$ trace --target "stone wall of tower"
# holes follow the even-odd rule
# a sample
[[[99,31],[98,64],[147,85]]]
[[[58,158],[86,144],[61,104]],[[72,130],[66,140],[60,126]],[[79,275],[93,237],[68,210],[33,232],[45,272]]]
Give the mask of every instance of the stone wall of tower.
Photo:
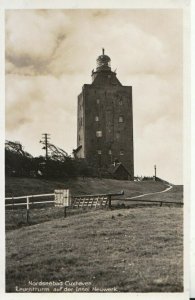
[[[80,157],[85,157],[88,162],[99,168],[108,168],[111,163],[117,158],[126,168],[129,172],[132,180],[134,175],[133,150],[133,126],[132,103],[132,88],[129,86],[123,86],[120,84],[111,84],[104,81],[103,85],[98,84],[84,85],[81,93],[78,98],[78,135],[77,146],[82,145],[82,150],[80,153]]]

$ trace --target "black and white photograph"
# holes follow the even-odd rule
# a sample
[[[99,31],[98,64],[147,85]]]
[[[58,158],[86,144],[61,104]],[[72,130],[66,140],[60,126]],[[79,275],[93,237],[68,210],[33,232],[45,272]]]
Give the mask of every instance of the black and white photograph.
[[[186,16],[185,5],[172,8],[111,8],[35,8],[5,9],[5,138],[4,142],[5,206],[5,294],[21,293],[42,294],[47,293],[73,295],[90,293],[91,296],[101,293],[105,298],[110,293],[119,295],[143,293],[177,294],[179,299],[185,299],[185,243],[184,217],[187,200],[184,196],[184,143],[185,99],[184,95]]]

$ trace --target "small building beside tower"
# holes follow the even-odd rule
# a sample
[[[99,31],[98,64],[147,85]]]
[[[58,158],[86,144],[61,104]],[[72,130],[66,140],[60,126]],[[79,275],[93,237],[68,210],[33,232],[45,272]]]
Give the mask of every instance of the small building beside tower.
[[[97,66],[95,71],[92,71],[92,83],[83,85],[82,90],[78,97],[77,126],[77,148],[74,152],[76,157],[85,159],[88,164],[100,170],[109,171],[112,165],[116,168],[117,164],[120,164],[128,173],[128,179],[133,180],[134,178],[134,161],[133,138],[133,121],[132,98],[132,86],[123,86],[116,76],[116,72],[111,70],[111,58],[104,53],[104,49],[102,49],[102,53],[97,59]]]

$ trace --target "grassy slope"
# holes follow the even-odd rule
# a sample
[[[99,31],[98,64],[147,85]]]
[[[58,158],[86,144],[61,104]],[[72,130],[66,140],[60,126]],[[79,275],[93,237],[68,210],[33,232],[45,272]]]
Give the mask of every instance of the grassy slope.
[[[82,178],[65,180],[50,180],[26,178],[21,178],[7,177],[5,181],[5,193],[7,197],[12,196],[18,196],[34,194],[45,193],[53,193],[55,189],[63,189],[70,188],[73,194],[93,194],[113,192],[118,192],[124,190],[125,194],[124,197],[138,195],[143,193],[159,191],[165,189],[165,184],[158,182],[139,182],[121,181],[109,179],[86,178],[83,180]]]
[[[183,255],[182,238],[183,211],[181,207],[146,207],[144,208],[111,210],[100,210],[87,212],[79,215],[72,215],[63,220],[63,211],[57,208],[39,209],[31,210],[31,217],[32,223],[36,223],[51,220],[52,221],[7,232],[6,253],[7,291],[14,291],[16,285],[22,287],[27,286],[28,280],[38,280],[49,281],[53,280],[90,281],[93,287],[117,287],[118,291],[138,292],[157,291],[182,291],[182,259]],[[6,195],[15,195],[34,194],[52,192],[57,188],[71,188],[74,194],[105,193],[125,189],[125,197],[163,190],[165,186],[161,183],[147,182],[142,183],[112,180],[88,179],[69,180],[68,182],[20,178],[6,178]],[[152,200],[182,201],[182,187],[175,187],[168,193],[143,197]],[[15,212],[13,211],[10,216],[13,220]]]
[[[14,291],[16,285],[23,287],[27,286],[28,280],[43,281],[59,280],[66,281],[91,281],[93,287],[117,287],[118,291],[139,292],[178,292],[182,291],[183,257],[183,210],[179,207],[146,207],[144,208],[112,210],[98,210],[79,215],[44,223],[7,232],[6,236],[7,256],[7,291]],[[181,195],[180,191],[175,191],[175,197],[181,202]],[[172,193],[167,194],[167,201],[174,197]],[[163,193],[157,197],[164,197]]]

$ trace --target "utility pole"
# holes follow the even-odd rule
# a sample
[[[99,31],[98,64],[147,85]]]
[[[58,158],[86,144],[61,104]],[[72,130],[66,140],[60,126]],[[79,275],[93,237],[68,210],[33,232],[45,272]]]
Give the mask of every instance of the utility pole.
[[[45,157],[47,162],[48,158],[48,142],[50,138],[49,136],[51,135],[47,133],[43,133],[45,134],[42,134],[42,140],[40,140],[40,144],[41,142],[44,146],[45,147],[41,148],[45,150]]]
[[[154,165],[154,170],[155,176],[154,174],[154,179],[156,182],[156,165]]]

